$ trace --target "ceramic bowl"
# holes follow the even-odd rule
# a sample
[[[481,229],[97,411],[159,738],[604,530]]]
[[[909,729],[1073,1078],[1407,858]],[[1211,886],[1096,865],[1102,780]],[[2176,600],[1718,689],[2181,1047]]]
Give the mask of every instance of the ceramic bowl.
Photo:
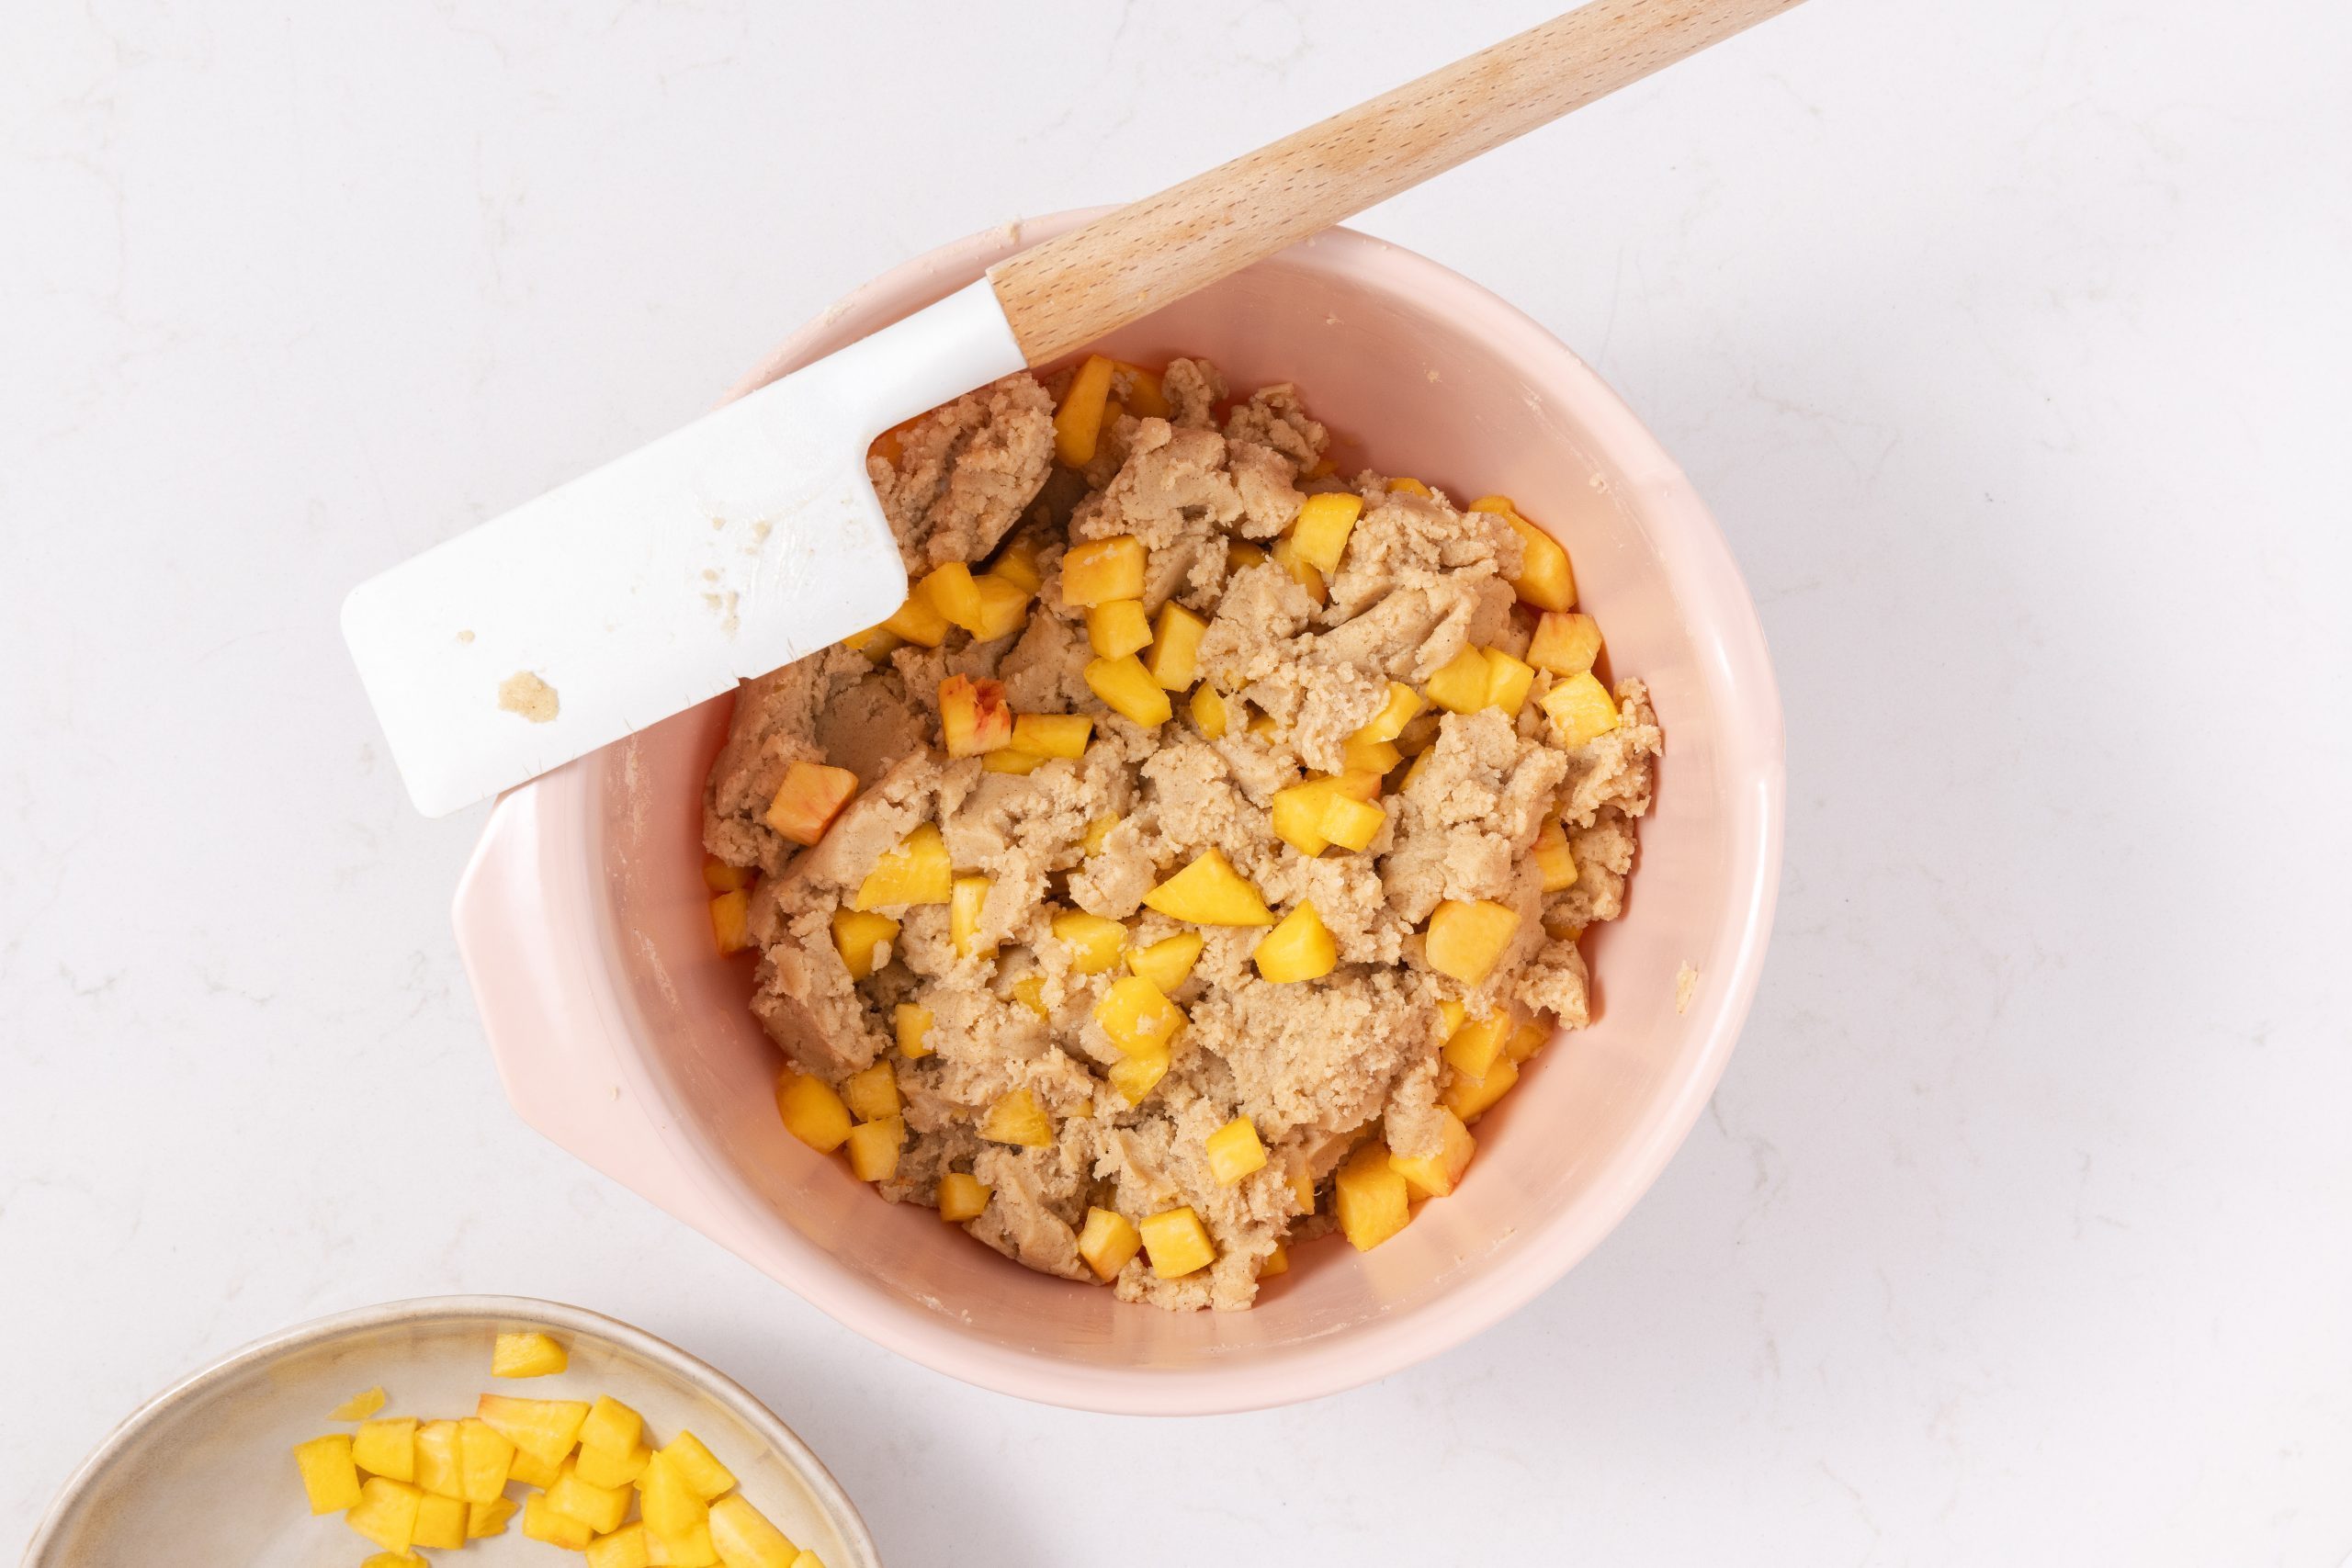
[[[880,1557],[854,1506],[805,1443],[745,1390],[709,1365],[637,1328],[576,1307],[523,1298],[476,1296],[390,1303],[308,1323],[244,1348],[156,1396],[120,1424],[71,1479],[32,1540],[23,1568],[113,1568],[131,1564],[197,1563],[290,1568],[357,1562],[377,1550],[334,1515],[311,1516],[289,1451],[298,1441],[354,1427],[330,1419],[333,1408],[372,1385],[387,1390],[387,1415],[469,1415],[481,1392],[584,1400],[605,1393],[638,1409],[657,1436],[690,1428],[737,1474],[743,1495],[830,1568],[878,1568]],[[488,1372],[496,1332],[541,1328],[566,1344],[570,1367],[555,1376],[493,1384]],[[523,1536],[516,1521],[501,1536],[470,1542],[459,1561],[487,1568],[548,1562],[550,1547]]]
[[[1673,461],[1590,369],[1530,318],[1450,270],[1365,234],[1332,230],[1114,334],[1101,347],[1153,365],[1178,352],[1209,356],[1238,389],[1289,379],[1344,442],[1340,460],[1417,476],[1462,498],[1500,491],[1569,547],[1584,606],[1605,628],[1612,671],[1649,681],[1668,743],[1625,918],[1587,934],[1598,1017],[1546,1051],[1479,1131],[1479,1154],[1462,1189],[1369,1255],[1332,1241],[1306,1247],[1248,1314],[1173,1315],[1017,1268],[920,1207],[891,1205],[783,1132],[771,1096],[779,1057],[746,1011],[749,969],[713,952],[698,869],[701,783],[722,738],[731,699],[715,700],[507,795],[494,810],[456,900],[458,938],[507,1091],[526,1122],[870,1337],[944,1373],[1033,1399],[1110,1412],[1201,1413],[1271,1405],[1325,1394],[1396,1371],[1475,1335],[1548,1287],[1596,1245],[1653,1180],[1700,1112],[1734,1045],[1757,981],[1778,882],[1783,782],[1779,705],[1758,619],[1722,537]],[[1007,253],[1087,217],[1073,213],[950,244],[855,292],[776,350],[745,388],[823,355],[970,281]]]

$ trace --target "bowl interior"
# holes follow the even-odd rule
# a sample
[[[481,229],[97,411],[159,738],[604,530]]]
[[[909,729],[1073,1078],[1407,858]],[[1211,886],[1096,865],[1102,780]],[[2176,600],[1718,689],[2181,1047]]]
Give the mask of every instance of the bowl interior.
[[[1237,391],[1287,379],[1341,439],[1340,462],[1419,477],[1462,499],[1501,491],[1569,546],[1583,603],[1605,628],[1611,671],[1648,681],[1669,740],[1626,918],[1587,935],[1598,1017],[1532,1062],[1520,1088],[1478,1126],[1479,1153],[1462,1188],[1375,1252],[1359,1256],[1336,1237],[1304,1247],[1248,1314],[1163,1314],[1019,1269],[916,1207],[892,1205],[782,1132],[770,1096],[778,1056],[745,1010],[749,968],[712,953],[698,869],[700,789],[728,718],[727,698],[680,716],[591,761],[587,814],[612,981],[665,1101],[674,1146],[694,1150],[728,1202],[752,1217],[753,1260],[806,1290],[812,1252],[830,1259],[840,1288],[819,1298],[838,1314],[923,1325],[1000,1359],[1101,1374],[1216,1373],[1225,1392],[1200,1404],[1144,1394],[1130,1407],[1206,1408],[1272,1402],[1358,1381],[1476,1330],[1541,1290],[1593,1245],[1654,1176],[1712,1088],[1746,1004],[1777,869],[1779,723],[1752,611],[1717,535],[1671,465],[1599,379],[1537,326],[1453,274],[1362,235],[1334,231],[1115,334],[1102,347],[1148,364],[1184,352],[1215,360]],[[981,240],[891,275],[786,348],[755,379],[776,374],[965,284],[1010,246]],[[1023,1392],[1094,1404],[1079,1382],[1032,1382]],[[1283,1382],[1310,1353],[1331,1366],[1313,1390]],[[1677,1010],[1677,973],[1687,962],[1701,976],[1690,1010]]]
[[[862,1521],[815,1459],[749,1395],[672,1348],[598,1315],[532,1302],[474,1299],[390,1304],[300,1328],[242,1352],[155,1400],[129,1419],[79,1477],[27,1560],[27,1568],[165,1562],[238,1563],[258,1568],[306,1568],[325,1562],[355,1562],[377,1550],[334,1515],[311,1517],[289,1450],[299,1441],[356,1427],[328,1416],[344,1400],[380,1383],[388,1393],[385,1416],[470,1415],[481,1392],[586,1400],[605,1393],[638,1409],[659,1437],[690,1427],[737,1474],[743,1495],[800,1544],[836,1568],[871,1568],[879,1562]],[[544,1327],[566,1343],[569,1370],[553,1377],[493,1384],[488,1368],[495,1332]],[[502,1536],[469,1542],[465,1561],[490,1565],[546,1562],[548,1547],[523,1536],[517,1521]]]

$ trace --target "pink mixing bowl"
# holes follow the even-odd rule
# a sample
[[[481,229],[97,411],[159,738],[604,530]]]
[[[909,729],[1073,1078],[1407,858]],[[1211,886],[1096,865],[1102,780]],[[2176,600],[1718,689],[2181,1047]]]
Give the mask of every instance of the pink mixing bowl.
[[[1656,1178],[1699,1113],[1735,1045],[1766,948],[1781,858],[1783,766],[1778,699],[1758,617],[1723,539],[1674,462],[1589,368],[1532,321],[1462,276],[1368,235],[1333,230],[1118,333],[1102,347],[1131,361],[1204,354],[1240,389],[1290,379],[1346,444],[1340,454],[1468,496],[1503,491],[1571,547],[1583,604],[1606,628],[1611,669],[1649,681],[1668,743],[1625,918],[1587,935],[1598,1016],[1589,1029],[1561,1037],[1478,1128],[1479,1153],[1463,1186],[1374,1253],[1359,1255],[1335,1237],[1303,1247],[1247,1314],[1170,1314],[1019,1269],[921,1207],[893,1205],[783,1131],[771,1095],[779,1056],[748,1014],[749,967],[713,952],[698,866],[701,783],[724,733],[729,700],[709,703],[505,795],[494,809],[455,903],[458,940],[508,1094],[526,1122],[875,1340],[951,1376],[1031,1399],[1114,1413],[1207,1414],[1303,1401],[1386,1375],[1468,1338],[1541,1292],[1594,1247]],[[853,295],[782,346],[747,386],[797,367],[956,289],[1019,245],[1081,222],[1081,212],[972,237],[900,267]],[[1687,963],[1697,981],[1679,1007],[1677,976]]]

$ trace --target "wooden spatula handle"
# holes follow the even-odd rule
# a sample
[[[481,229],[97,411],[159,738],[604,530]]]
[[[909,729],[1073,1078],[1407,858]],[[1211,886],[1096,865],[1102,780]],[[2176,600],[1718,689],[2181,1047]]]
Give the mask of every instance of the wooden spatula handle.
[[[1800,0],[1599,0],[1000,263],[989,275],[1028,365],[1038,366],[1457,164],[1798,4]]]

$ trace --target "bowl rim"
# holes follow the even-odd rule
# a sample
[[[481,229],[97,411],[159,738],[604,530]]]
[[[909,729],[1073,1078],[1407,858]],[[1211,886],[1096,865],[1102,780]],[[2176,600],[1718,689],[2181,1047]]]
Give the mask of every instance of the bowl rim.
[[[1652,1102],[1580,1202],[1519,1229],[1520,1246],[1487,1269],[1475,1293],[1449,1293],[1281,1348],[1275,1360],[1166,1369],[1078,1364],[1045,1349],[987,1341],[843,1269],[820,1248],[753,1206],[712,1152],[688,1135],[665,1077],[636,1052],[617,1052],[610,1066],[631,1099],[649,1109],[637,1136],[659,1146],[688,1206],[664,1205],[735,1251],[757,1244],[761,1270],[855,1332],[927,1368],[992,1391],[1066,1407],[1124,1415],[1216,1415],[1305,1402],[1368,1383],[1450,1349],[1494,1325],[1558,1281],[1608,1236],[1665,1169],[1720,1080],[1752,1002],[1769,941],[1781,862],[1785,788],[1784,734],[1771,661],[1753,601],[1721,531],[1677,464],[1611,387],[1543,324],[1475,281],[1417,253],[1355,230],[1333,227],[1291,248],[1337,268],[1374,268],[1378,286],[1510,344],[1509,357],[1575,406],[1597,456],[1622,472],[1624,503],[1645,517],[1686,618],[1704,682],[1724,710],[1744,712],[1747,723],[1721,732],[1731,844],[1745,852],[1714,928],[1738,933],[1715,950],[1728,983],[1692,1004],[1690,1026],[1701,1045],[1683,1078]],[[850,292],[789,336],[728,394],[732,398],[804,363],[845,318],[880,302],[880,324],[962,283],[997,256],[1081,223],[1107,208],[1049,214],[968,235],[907,261]],[[594,759],[584,759],[503,795],[461,881],[457,908],[460,952],[468,949],[470,890],[493,879],[499,856],[527,855],[539,874],[554,868],[562,842],[598,844]],[[627,1016],[606,972],[591,974],[591,1011],[615,1024]],[[519,1108],[519,1074],[501,1072]],[[485,1026],[498,1053],[498,1031],[485,1006]]]
[[[878,1568],[880,1557],[869,1528],[849,1495],[805,1440],[743,1385],[705,1360],[641,1328],[587,1308],[536,1298],[486,1293],[402,1299],[353,1309],[288,1326],[241,1346],[153,1395],[117,1423],[67,1478],[31,1536],[21,1568],[69,1568],[53,1554],[62,1532],[96,1486],[143,1432],[246,1371],[288,1355],[363,1331],[427,1320],[524,1322],[610,1341],[718,1400],[783,1456],[862,1557],[842,1568]]]

